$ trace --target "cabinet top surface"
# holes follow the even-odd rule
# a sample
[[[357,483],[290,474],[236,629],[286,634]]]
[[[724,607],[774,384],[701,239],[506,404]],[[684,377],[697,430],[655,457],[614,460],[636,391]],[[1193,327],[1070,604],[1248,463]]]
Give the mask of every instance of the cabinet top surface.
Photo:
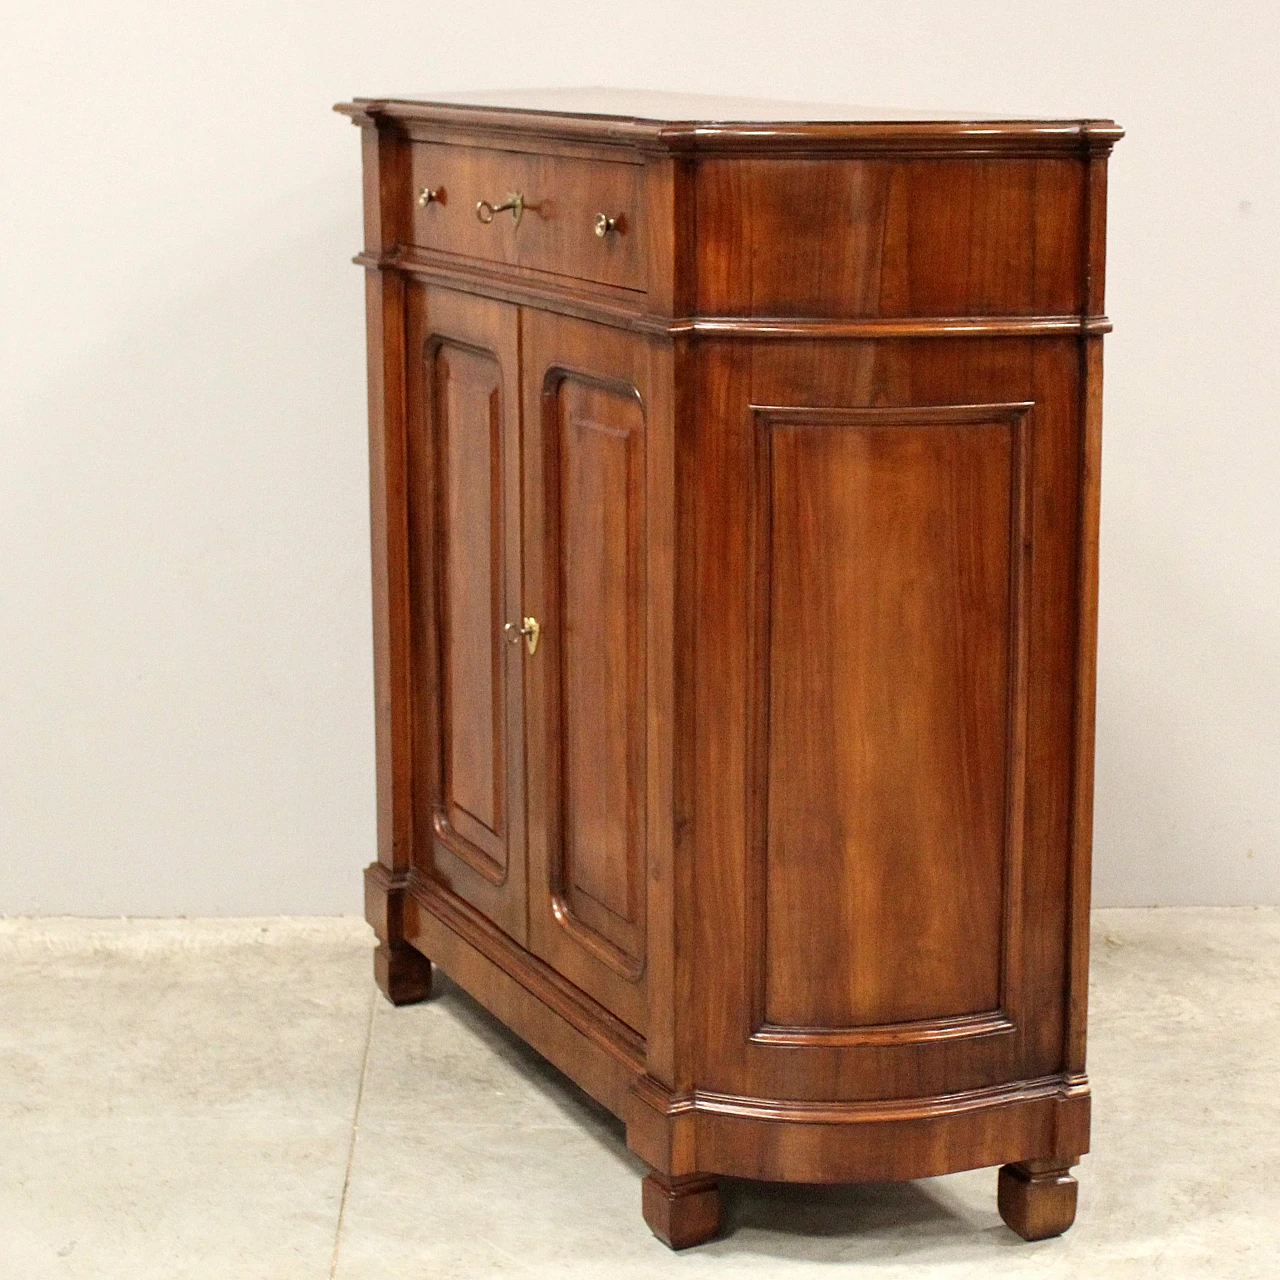
[[[591,133],[652,139],[668,145],[745,142],[773,139],[856,139],[876,135],[900,138],[982,138],[1036,144],[1087,143],[1093,150],[1110,146],[1122,133],[1109,119],[1084,118],[1058,119],[973,111],[952,112],[828,104],[645,90],[583,87],[405,94],[358,98],[335,109],[354,117],[422,119],[520,131]]]

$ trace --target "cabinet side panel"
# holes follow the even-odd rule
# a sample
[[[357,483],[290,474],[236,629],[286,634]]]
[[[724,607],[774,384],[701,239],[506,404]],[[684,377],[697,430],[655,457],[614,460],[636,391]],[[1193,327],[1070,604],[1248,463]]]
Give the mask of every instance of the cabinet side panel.
[[[404,291],[402,279],[393,272],[366,272],[371,556],[372,582],[378,860],[389,869],[402,870],[407,864],[412,841],[411,773],[412,761],[408,700],[409,674],[405,427],[402,409],[404,370]]]
[[[1077,339],[701,343],[698,362],[695,631],[694,926],[688,952],[698,958],[694,1018],[700,1030],[698,1087],[755,1098],[915,1098],[1048,1076],[1061,1069],[1066,968],[1065,907],[1074,658],[1078,420]],[[878,815],[886,840],[858,847],[884,910],[876,916],[844,844],[781,845],[779,815],[789,807],[801,822],[845,840]],[[903,686],[874,700],[820,696],[826,682],[858,688],[872,678]],[[875,756],[859,740],[870,728],[889,745]],[[924,947],[946,958],[926,984]],[[895,573],[902,597],[871,602]],[[914,778],[931,792],[918,808],[908,804]],[[897,507],[874,491],[898,485]],[[855,805],[846,774],[867,790]],[[902,715],[929,728],[913,738]],[[778,709],[802,698],[804,714]],[[835,981],[819,991],[820,967]]]
[[[1097,657],[1099,546],[1102,427],[1102,342],[1097,338],[1084,341],[1081,356],[1081,430],[1077,590],[1076,685],[1070,886],[1070,999],[1066,1035],[1066,1059],[1072,1070],[1085,1070],[1093,816],[1095,712]],[[1107,160],[1095,157],[1090,163],[1085,208],[1088,239],[1083,273],[1089,307],[1103,310],[1105,289]]]
[[[1082,303],[1078,265],[1084,166],[1079,159],[858,157],[843,159],[707,159],[699,163],[697,178],[697,308],[704,315],[886,318],[1077,315]]]
[[[780,419],[759,415],[759,455],[767,506],[764,535],[769,571],[765,1020],[780,1027],[853,1027],[960,1015],[999,1008],[1009,744],[1017,421],[923,422],[856,413],[810,422],[799,409]]]

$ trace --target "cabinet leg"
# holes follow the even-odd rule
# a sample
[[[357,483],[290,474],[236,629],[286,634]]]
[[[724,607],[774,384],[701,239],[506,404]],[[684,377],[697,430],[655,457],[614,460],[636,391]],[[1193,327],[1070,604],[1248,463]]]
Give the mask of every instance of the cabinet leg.
[[[407,943],[393,943],[379,942],[374,954],[374,974],[377,985],[390,1003],[399,1006],[420,1002],[430,995],[432,984],[432,968],[430,960]]]
[[[655,1171],[644,1178],[642,1185],[642,1211],[645,1220],[655,1235],[672,1249],[681,1249],[703,1243],[717,1234],[720,1223],[720,1199],[717,1181],[714,1177],[698,1174],[682,1177],[668,1177]]]
[[[1077,1180],[1068,1172],[1074,1161],[1054,1159],[1029,1161],[1000,1167],[998,1183],[998,1209],[1005,1223],[1025,1240],[1035,1241],[1060,1235],[1073,1224],[1077,1205]]]

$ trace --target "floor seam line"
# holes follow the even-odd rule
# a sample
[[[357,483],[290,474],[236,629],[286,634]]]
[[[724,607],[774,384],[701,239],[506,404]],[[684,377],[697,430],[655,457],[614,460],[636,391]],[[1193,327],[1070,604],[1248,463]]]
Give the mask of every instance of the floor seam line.
[[[339,1261],[342,1236],[358,1134],[358,1129],[370,1059],[377,992],[376,988],[370,991],[370,995],[363,1051],[340,1202],[335,1232],[335,1238],[329,1273],[329,1280],[335,1280]]]

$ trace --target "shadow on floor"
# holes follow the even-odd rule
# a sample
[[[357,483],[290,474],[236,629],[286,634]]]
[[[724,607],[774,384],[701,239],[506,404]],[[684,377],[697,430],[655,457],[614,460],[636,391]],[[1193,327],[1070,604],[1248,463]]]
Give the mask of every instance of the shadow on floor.
[[[865,1263],[902,1262],[918,1252],[938,1260],[940,1247],[963,1255],[996,1244],[1027,1248],[1000,1223],[995,1204],[995,1170],[959,1175],[970,1180],[985,1177],[990,1184],[981,1203],[954,1190],[956,1177],[918,1182],[832,1185],[760,1182],[726,1177],[721,1180],[723,1223],[721,1235],[697,1252],[803,1259],[829,1255],[832,1241],[846,1241],[846,1257]],[[434,1002],[493,1053],[498,1055],[614,1159],[643,1177],[647,1166],[626,1147],[624,1123],[587,1094],[437,969]],[[817,1251],[816,1241],[827,1242]]]
[[[433,969],[433,1000],[460,1025],[485,1045],[486,1049],[503,1059],[522,1077],[552,1102],[565,1117],[591,1134],[607,1149],[617,1148],[638,1171],[645,1166],[625,1148],[625,1125],[619,1118],[584,1092],[568,1077],[497,1019],[438,968]]]

